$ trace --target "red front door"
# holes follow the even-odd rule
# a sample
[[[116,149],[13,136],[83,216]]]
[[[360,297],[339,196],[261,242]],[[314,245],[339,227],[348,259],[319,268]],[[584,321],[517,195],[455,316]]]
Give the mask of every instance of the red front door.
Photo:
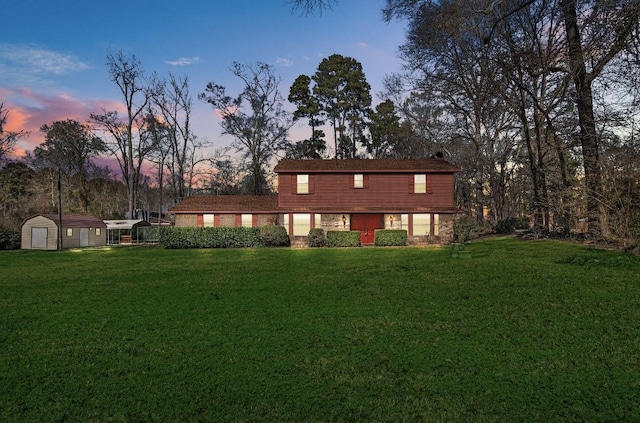
[[[374,235],[374,230],[384,228],[383,224],[384,216],[380,214],[353,214],[351,217],[351,230],[360,230],[361,244],[373,244],[375,240]]]

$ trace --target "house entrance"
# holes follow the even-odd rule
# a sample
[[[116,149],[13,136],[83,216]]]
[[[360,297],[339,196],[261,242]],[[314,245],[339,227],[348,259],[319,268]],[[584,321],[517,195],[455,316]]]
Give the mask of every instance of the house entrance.
[[[373,244],[375,240],[374,235],[374,230],[384,228],[384,215],[380,214],[353,214],[351,217],[351,230],[356,230],[360,231],[361,244]]]

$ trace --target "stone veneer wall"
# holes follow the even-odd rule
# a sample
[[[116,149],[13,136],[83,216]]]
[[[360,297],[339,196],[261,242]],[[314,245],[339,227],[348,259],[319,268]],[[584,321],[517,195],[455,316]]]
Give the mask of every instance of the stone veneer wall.
[[[193,227],[197,226],[197,215],[195,214],[176,214],[175,217],[175,226],[178,227]]]
[[[321,214],[321,227],[325,233],[329,231],[350,231],[350,214],[344,214],[347,222],[343,222],[342,219],[343,214]],[[318,227],[318,222],[316,222],[316,227]]]

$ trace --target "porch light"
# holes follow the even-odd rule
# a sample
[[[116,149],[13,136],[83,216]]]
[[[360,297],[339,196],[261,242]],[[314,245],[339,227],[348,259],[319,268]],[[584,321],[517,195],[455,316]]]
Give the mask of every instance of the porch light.
[[[389,218],[390,226],[392,230],[393,228],[393,223],[394,219],[393,215],[390,215]]]
[[[346,217],[343,213],[342,217],[343,227],[346,227]]]

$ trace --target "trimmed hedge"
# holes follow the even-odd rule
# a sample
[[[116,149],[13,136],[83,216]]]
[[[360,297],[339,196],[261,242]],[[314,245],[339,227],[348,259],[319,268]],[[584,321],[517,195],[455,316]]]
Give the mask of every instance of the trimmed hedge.
[[[325,234],[323,229],[319,228],[310,229],[308,237],[309,247],[322,247],[326,246],[326,239]]]
[[[283,247],[290,246],[290,239],[285,228],[283,226],[273,225],[267,225],[260,228],[260,234],[261,240],[263,245],[269,247]]]
[[[260,228],[256,227],[251,228],[243,227],[167,227],[160,230],[159,244],[167,248],[237,248],[258,247],[263,245],[260,234]]]
[[[378,246],[405,246],[407,242],[407,230],[397,230],[379,229],[374,231],[375,245]]]
[[[326,238],[326,243],[328,247],[360,247],[360,231],[328,231]]]

